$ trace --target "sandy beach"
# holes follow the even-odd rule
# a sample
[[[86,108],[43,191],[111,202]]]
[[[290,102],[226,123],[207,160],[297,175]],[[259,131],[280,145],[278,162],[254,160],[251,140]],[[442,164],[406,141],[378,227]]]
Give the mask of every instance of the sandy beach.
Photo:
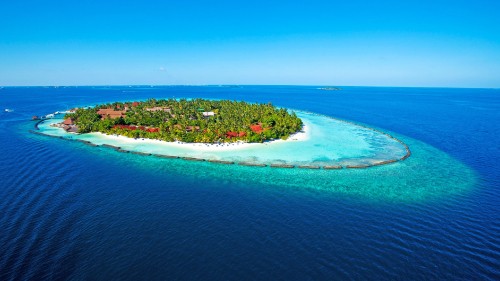
[[[262,143],[248,143],[240,141],[232,143],[208,144],[210,143],[186,143],[177,141],[175,142],[169,142],[158,140],[142,138],[138,139],[135,139],[119,135],[107,135],[102,133],[96,132],[86,134],[86,135],[100,140],[104,143],[114,145],[120,144],[135,145],[141,145],[154,144],[155,146],[159,145],[163,145],[167,147],[186,149],[194,151],[207,152],[214,152],[238,150],[259,146],[272,146],[280,143],[306,141],[310,136],[310,126],[304,124],[302,130],[292,135],[286,140],[281,140],[281,139],[269,141]]]

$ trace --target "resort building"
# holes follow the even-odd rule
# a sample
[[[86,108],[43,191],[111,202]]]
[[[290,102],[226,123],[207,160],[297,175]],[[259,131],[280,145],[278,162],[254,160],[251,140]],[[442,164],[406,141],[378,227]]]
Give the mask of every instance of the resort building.
[[[261,124],[254,124],[256,125],[251,125],[250,128],[253,132],[258,133],[262,133],[263,129]]]
[[[67,118],[62,122],[63,123],[58,125],[62,127],[65,131],[73,133],[77,133],[78,132],[78,128],[74,122],[75,120],[72,118]]]
[[[171,109],[166,107],[154,107],[150,108],[146,108],[145,110],[152,112],[158,111],[171,112]]]
[[[246,132],[234,132],[230,131],[226,133],[226,137],[229,138],[238,137],[242,137],[246,136]]]
[[[111,118],[112,119],[123,117],[125,117],[126,110],[119,111],[115,111],[115,110],[111,108],[107,108],[105,109],[100,109],[96,112],[101,116],[101,119]]]
[[[66,118],[63,122],[64,125],[74,125],[74,121],[73,118]]]

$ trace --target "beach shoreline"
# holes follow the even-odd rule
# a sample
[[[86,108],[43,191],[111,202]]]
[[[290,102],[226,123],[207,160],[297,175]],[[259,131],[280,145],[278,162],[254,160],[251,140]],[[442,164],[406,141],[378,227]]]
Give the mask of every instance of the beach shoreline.
[[[135,139],[120,135],[109,135],[98,132],[86,133],[85,135],[105,140],[103,143],[115,145],[118,143],[129,145],[148,145],[146,144],[163,145],[172,148],[179,148],[202,152],[211,152],[230,151],[239,150],[259,146],[270,146],[282,143],[302,141],[310,139],[311,129],[309,125],[304,124],[301,131],[291,135],[285,140],[279,139],[267,141],[260,143],[251,143],[240,141],[229,143],[221,142],[223,143],[187,143],[178,141],[170,142],[160,140],[144,138],[139,138]],[[105,141],[113,141],[113,143],[108,143]]]

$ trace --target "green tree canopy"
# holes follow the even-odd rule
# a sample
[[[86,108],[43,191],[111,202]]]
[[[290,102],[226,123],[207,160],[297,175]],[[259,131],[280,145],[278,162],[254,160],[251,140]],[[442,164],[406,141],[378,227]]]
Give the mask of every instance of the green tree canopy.
[[[123,135],[129,137],[158,139],[168,141],[199,142],[205,143],[242,141],[251,142],[260,142],[279,138],[286,139],[289,135],[301,130],[302,122],[295,113],[283,108],[277,108],[270,103],[260,104],[226,100],[186,99],[151,99],[141,102],[116,102],[108,104],[102,104],[92,108],[79,109],[74,113],[65,115],[74,119],[80,133],[98,132]],[[116,115],[98,114],[101,110],[113,111]]]

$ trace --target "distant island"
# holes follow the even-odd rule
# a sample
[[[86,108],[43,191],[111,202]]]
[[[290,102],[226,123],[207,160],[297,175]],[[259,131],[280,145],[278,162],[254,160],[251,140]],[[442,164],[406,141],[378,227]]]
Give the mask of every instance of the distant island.
[[[185,99],[151,99],[141,102],[117,102],[99,105],[89,108],[80,108],[72,110],[64,116],[64,121],[57,125],[69,132],[80,133],[99,132],[107,134],[121,135],[132,138],[141,138],[156,139],[170,142],[177,141],[191,143],[208,143],[241,141],[254,143],[277,139],[286,139],[291,135],[301,130],[303,125],[302,120],[293,112],[289,113],[287,109],[274,107],[271,103],[265,104],[257,104],[227,100]]]
[[[324,88],[319,88],[319,90],[332,91],[337,91],[342,89],[338,87],[322,87]]]

